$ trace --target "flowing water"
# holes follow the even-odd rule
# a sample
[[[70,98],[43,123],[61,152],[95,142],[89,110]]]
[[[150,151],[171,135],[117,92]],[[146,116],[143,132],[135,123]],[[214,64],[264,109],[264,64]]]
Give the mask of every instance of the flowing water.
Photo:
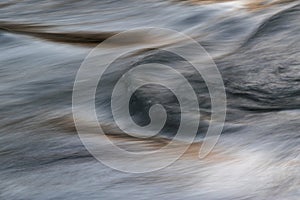
[[[101,1],[91,0],[81,1],[77,0],[55,1],[26,0],[22,1],[13,0],[0,2],[0,99],[0,159],[0,199],[169,199],[279,199],[297,200],[300,195],[300,134],[300,1],[164,1],[158,0],[148,1],[126,0],[122,1],[106,0]],[[175,163],[159,171],[142,174],[133,174],[116,171],[98,162],[85,148],[77,135],[72,116],[72,90],[77,71],[88,53],[98,44],[113,35],[129,29],[141,27],[157,27],[173,29],[189,35],[205,48],[214,60],[223,78],[227,97],[227,111],[226,122],[220,139],[212,153],[202,160],[197,157],[200,145],[209,123],[211,103],[205,82],[196,75],[194,70],[178,57],[170,53],[153,49],[142,50],[118,59],[112,65],[112,70],[105,74],[103,87],[96,92],[96,104],[99,121],[106,127],[105,131],[116,144],[135,151],[141,151],[158,147],[172,139],[180,122],[179,104],[171,92],[155,85],[142,88],[135,93],[130,103],[132,117],[137,124],[144,125],[150,122],[148,114],[151,105],[159,103],[165,106],[168,116],[165,126],[155,138],[140,139],[124,136],[113,122],[110,107],[110,95],[113,86],[123,73],[137,64],[155,62],[171,65],[189,78],[198,96],[201,115],[200,127],[197,134],[197,142]],[[139,77],[140,81],[156,75],[175,85],[182,83],[168,74],[153,70]],[[88,117],[83,115],[81,121],[89,129]],[[134,77],[128,76],[128,82],[135,82]],[[171,41],[166,46],[172,46],[177,42]]]

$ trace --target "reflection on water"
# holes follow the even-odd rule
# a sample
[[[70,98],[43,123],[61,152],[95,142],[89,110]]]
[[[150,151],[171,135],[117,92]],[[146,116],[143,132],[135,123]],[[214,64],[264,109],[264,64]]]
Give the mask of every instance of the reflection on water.
[[[300,194],[299,160],[300,96],[300,43],[300,6],[298,1],[138,1],[134,0],[118,1],[108,0],[102,1],[88,0],[48,1],[29,0],[25,1],[8,1],[0,3],[0,64],[0,112],[0,155],[1,159],[0,172],[0,199],[154,199],[286,199],[297,200]],[[159,148],[167,143],[174,135],[179,122],[179,105],[170,92],[154,87],[145,87],[135,93],[130,105],[133,119],[139,124],[147,124],[149,120],[147,110],[154,102],[167,106],[169,117],[167,123],[160,135],[151,139],[140,139],[124,136],[113,122],[110,110],[110,90],[122,71],[130,69],[138,63],[156,62],[170,65],[189,77],[198,97],[201,114],[201,120],[197,140],[178,162],[160,171],[147,174],[126,174],[111,169],[99,163],[87,152],[77,136],[72,117],[71,102],[73,84],[76,73],[84,59],[92,48],[110,36],[125,30],[144,26],[168,28],[183,32],[198,41],[213,57],[223,77],[226,89],[228,106],[226,122],[221,138],[213,152],[203,160],[198,160],[197,155],[202,139],[210,119],[210,98],[203,80],[199,80],[195,73],[182,59],[167,52],[162,52],[155,49],[144,49],[116,60],[104,78],[106,84],[97,94],[96,103],[99,117],[111,139],[116,145],[131,151],[142,151]],[[153,75],[162,76],[165,80],[175,84],[181,84],[166,73],[152,71]],[[91,128],[87,117],[83,115],[81,119],[87,130]],[[178,41],[169,39],[167,46],[176,45]],[[127,81],[135,83],[134,77],[129,76]],[[141,76],[140,80],[148,78]],[[152,41],[140,41],[146,43]]]

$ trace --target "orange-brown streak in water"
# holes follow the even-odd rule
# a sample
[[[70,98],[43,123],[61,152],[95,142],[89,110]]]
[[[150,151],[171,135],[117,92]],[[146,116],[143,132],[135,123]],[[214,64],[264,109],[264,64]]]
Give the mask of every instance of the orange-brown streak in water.
[[[51,26],[46,26],[26,24],[16,24],[12,23],[0,22],[0,30],[4,30],[5,31],[14,33],[27,35],[55,42],[62,42],[67,43],[78,44],[86,46],[95,46],[102,42],[106,39],[118,33],[116,32],[85,32],[81,31],[75,32],[47,32],[49,31],[45,30]]]
[[[249,10],[254,11],[264,9],[275,5],[289,3],[298,1],[296,0],[276,0],[272,1],[264,0],[250,0],[246,2],[245,2],[244,6]],[[211,4],[216,3],[231,2],[238,1],[236,0],[173,0],[176,2],[182,2],[190,4]]]
[[[119,131],[113,127],[109,125],[101,125],[101,126],[105,133],[108,138],[116,145],[125,150],[130,151],[140,151],[138,152],[147,151],[154,151],[164,147],[164,146],[168,145],[171,139],[161,137],[139,138],[133,137],[125,133]],[[56,117],[48,119],[45,125],[49,125],[54,126],[70,133],[76,133],[75,125],[72,116],[67,116]],[[223,152],[218,146],[202,160],[208,163],[221,162],[225,162],[235,160],[234,156],[228,154]],[[199,160],[199,156],[198,158],[200,147],[201,149],[202,142],[195,142],[190,145],[186,152],[179,159],[188,160]],[[181,141],[177,141],[175,146],[179,147],[180,149],[181,145],[185,145],[187,144]],[[178,150],[174,147],[174,153]],[[87,130],[91,128],[87,126]]]

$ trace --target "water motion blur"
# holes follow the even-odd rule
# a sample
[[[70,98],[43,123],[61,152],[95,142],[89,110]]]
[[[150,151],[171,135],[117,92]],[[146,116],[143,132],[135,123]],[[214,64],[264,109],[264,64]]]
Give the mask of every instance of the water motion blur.
[[[17,1],[0,2],[0,59],[1,63],[0,108],[0,159],[0,195],[1,199],[151,199],[279,199],[297,200],[300,195],[300,159],[299,155],[300,139],[299,135],[300,121],[300,73],[299,69],[300,59],[300,1],[249,1],[245,0],[229,1],[170,1],[139,1],[133,0],[117,1],[109,0],[101,1],[91,0],[41,1],[33,0]],[[122,31],[145,26],[167,28],[181,32],[191,37],[204,47],[213,59],[223,78],[227,99],[227,116],[221,137],[212,152],[200,161],[198,157],[199,149],[211,118],[211,101],[206,83],[184,59],[172,53],[154,48],[142,48],[156,41],[146,41],[139,35],[140,42],[132,45],[141,46],[139,50],[120,57],[112,63],[96,93],[97,116],[106,133],[114,144],[129,151],[140,152],[157,149],[166,145],[173,139],[180,122],[180,108],[178,100],[171,91],[158,85],[145,86],[134,92],[129,103],[130,114],[135,123],[144,126],[150,123],[149,108],[156,104],[161,104],[167,112],[166,123],[157,136],[148,138],[137,138],[126,135],[115,124],[112,115],[110,98],[112,89],[124,72],[140,64],[158,63],[170,66],[188,78],[197,96],[201,115],[196,140],[178,161],[159,171],[143,174],[122,173],[101,164],[88,152],[78,137],[72,114],[72,93],[76,74],[81,64],[91,50],[101,42]],[[149,70],[145,74],[125,76],[129,91],[132,85],[157,77],[174,86],[180,86],[182,82],[162,70]],[[81,106],[82,116],[79,120],[88,132],[94,128],[84,106]],[[168,48],[180,45],[180,41],[170,37],[163,45]],[[107,47],[107,53],[129,41],[119,41]],[[170,155],[161,155],[161,159],[168,159]],[[191,110],[189,117],[194,118]]]

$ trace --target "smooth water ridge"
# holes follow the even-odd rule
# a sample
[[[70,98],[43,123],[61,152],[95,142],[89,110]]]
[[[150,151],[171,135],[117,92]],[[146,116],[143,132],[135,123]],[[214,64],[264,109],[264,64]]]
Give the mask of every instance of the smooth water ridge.
[[[7,0],[0,3],[0,144],[0,199],[6,200],[75,199],[134,199],[217,200],[221,199],[256,200],[270,199],[279,200],[298,200],[300,195],[300,1],[226,0],[199,1],[161,0],[146,1],[128,0],[121,1],[107,0],[100,1],[92,0],[39,1],[35,0]],[[175,136],[180,124],[181,117],[179,100],[172,91],[157,84],[146,85],[133,92],[129,104],[131,118],[137,125],[146,126],[152,121],[149,115],[152,106],[159,104],[165,109],[167,117],[163,128],[154,137],[138,138],[126,135],[114,121],[111,99],[113,88],[121,77],[127,85],[126,93],[136,85],[151,80],[160,80],[179,89],[183,83],[167,71],[155,68],[136,74],[129,70],[141,64],[157,63],[167,65],[181,73],[188,79],[197,97],[201,115],[195,141],[176,162],[160,170],[148,173],[125,173],[108,167],[95,159],[85,147],[77,134],[72,108],[73,87],[77,72],[92,49],[105,40],[124,31],[145,27],[165,28],[180,32],[192,38],[204,47],[215,63],[222,77],[226,93],[226,118],[221,136],[213,150],[203,159],[198,158],[199,149],[212,118],[212,101],[205,81],[185,59],[173,53],[148,46],[155,43],[170,49],[183,42],[171,37],[160,41],[160,33],[150,32],[151,41],[137,35],[128,35],[138,41],[131,46],[137,50],[122,56],[112,62],[103,76],[95,95],[95,105],[98,119],[105,133],[116,146],[134,152],[141,152],[158,149],[169,143]],[[76,120],[84,127],[84,131],[94,130],[87,107],[83,104],[76,107],[81,113]],[[120,40],[106,46],[103,52],[108,55],[129,42]],[[122,164],[138,165],[121,157],[111,157]],[[190,120],[198,120],[193,109],[187,114]],[[188,91],[183,89],[182,93],[189,105],[190,97]],[[167,160],[173,155],[162,154],[158,163]],[[89,71],[90,77],[96,77],[95,71]],[[108,158],[112,155],[107,148],[105,153]],[[206,59],[193,56],[193,60]],[[124,101],[122,95],[116,103]],[[91,134],[91,141],[98,139]]]

